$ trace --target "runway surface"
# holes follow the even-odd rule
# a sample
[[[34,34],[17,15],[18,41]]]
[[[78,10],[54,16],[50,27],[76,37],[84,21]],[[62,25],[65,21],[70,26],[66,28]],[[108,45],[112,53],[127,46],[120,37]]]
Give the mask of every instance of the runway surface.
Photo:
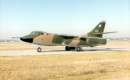
[[[35,50],[14,50],[0,51],[0,56],[15,56],[30,55],[40,55],[55,54],[64,54],[79,53],[94,53],[105,52],[109,52],[124,51],[130,51],[130,46],[128,47],[114,47],[100,48],[101,47],[97,48],[91,48],[93,49],[88,48],[90,49],[85,49],[82,51],[76,52],[78,51],[72,51],[58,50],[43,50],[43,51],[39,53]]]

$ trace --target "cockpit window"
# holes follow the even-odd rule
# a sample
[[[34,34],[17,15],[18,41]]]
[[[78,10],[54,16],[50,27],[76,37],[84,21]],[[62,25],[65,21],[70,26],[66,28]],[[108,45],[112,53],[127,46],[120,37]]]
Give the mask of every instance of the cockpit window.
[[[41,32],[34,31],[29,34],[31,35],[38,35],[36,36],[41,35],[45,35],[43,34],[45,33]]]
[[[36,34],[36,32],[31,32],[31,34]]]

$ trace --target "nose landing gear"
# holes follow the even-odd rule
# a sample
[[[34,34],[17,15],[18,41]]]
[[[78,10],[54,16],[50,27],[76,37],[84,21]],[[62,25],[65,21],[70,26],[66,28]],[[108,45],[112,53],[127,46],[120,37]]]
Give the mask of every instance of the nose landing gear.
[[[42,50],[39,46],[37,49],[37,52],[41,52]]]

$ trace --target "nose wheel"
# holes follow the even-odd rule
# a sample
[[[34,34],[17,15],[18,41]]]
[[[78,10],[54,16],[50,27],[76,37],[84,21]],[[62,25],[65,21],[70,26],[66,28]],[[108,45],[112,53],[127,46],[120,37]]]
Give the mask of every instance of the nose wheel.
[[[41,52],[42,50],[39,46],[37,49],[37,52]]]

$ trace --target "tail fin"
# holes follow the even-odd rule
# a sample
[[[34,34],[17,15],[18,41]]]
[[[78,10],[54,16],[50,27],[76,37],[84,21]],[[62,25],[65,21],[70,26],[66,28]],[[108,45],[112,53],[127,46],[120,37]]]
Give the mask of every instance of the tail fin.
[[[88,33],[88,36],[97,37],[102,37],[103,34],[102,34],[104,31],[105,26],[106,22],[107,21],[101,21],[93,30]]]

